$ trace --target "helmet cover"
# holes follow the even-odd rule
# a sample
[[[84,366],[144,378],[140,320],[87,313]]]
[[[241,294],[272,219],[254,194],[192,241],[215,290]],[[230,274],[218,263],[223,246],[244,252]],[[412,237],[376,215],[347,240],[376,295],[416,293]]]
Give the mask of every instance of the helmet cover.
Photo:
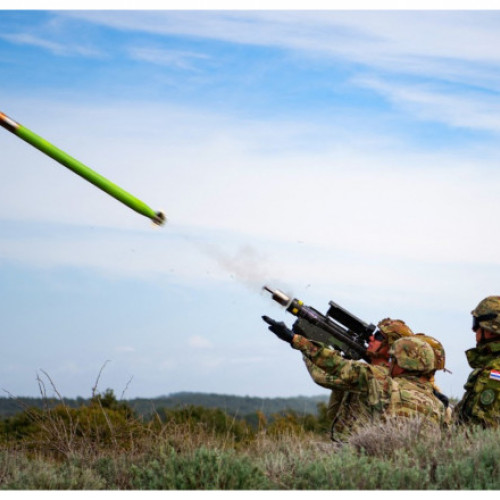
[[[391,347],[389,353],[391,357],[395,358],[397,365],[405,370],[413,372],[419,372],[423,374],[435,371],[435,356],[432,347],[425,341],[421,339],[413,337],[404,337],[394,342]]]

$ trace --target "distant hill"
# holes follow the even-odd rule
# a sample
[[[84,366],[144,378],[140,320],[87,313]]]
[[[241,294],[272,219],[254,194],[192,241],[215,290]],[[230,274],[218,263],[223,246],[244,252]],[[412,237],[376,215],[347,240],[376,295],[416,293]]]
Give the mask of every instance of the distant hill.
[[[245,396],[224,395],[205,393],[180,392],[152,399],[146,399],[138,398],[128,401],[131,406],[137,413],[145,415],[150,414],[159,408],[177,408],[190,405],[201,406],[208,408],[219,408],[231,415],[242,416],[260,411],[266,415],[291,410],[301,414],[317,414],[317,404],[321,402],[327,403],[327,396],[301,396],[286,398],[264,398]]]
[[[328,395],[320,396],[301,396],[285,398],[263,398],[247,396],[224,395],[208,393],[180,392],[154,398],[137,398],[125,400],[137,414],[147,417],[162,408],[174,409],[192,405],[208,408],[219,408],[228,414],[242,417],[260,411],[266,416],[291,410],[299,414],[317,414],[317,403],[327,403]],[[27,398],[26,397],[14,398],[0,397],[0,418],[6,418],[22,411],[28,407],[44,408],[48,406],[53,407],[61,402],[57,399]],[[81,398],[69,399],[64,398],[64,403],[70,407],[77,407],[89,403],[88,399]]]

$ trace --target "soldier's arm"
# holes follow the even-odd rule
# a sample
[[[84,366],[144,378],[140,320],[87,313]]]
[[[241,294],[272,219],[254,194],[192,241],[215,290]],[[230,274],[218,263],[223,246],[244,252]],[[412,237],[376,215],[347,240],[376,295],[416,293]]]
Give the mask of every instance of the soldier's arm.
[[[320,343],[309,340],[297,334],[294,336],[291,344],[293,348],[301,351],[306,359],[306,365],[315,382],[324,387],[329,388],[335,388],[347,390],[356,390],[360,392],[369,392],[369,381],[373,379],[372,367],[366,363],[358,361],[352,361],[344,359],[337,351],[328,348]],[[314,365],[315,369],[309,367]]]
[[[308,371],[311,377],[315,383],[327,389],[334,390],[345,391],[347,388],[345,382],[333,375],[329,374],[324,370],[315,365],[310,359],[304,356],[304,361]]]

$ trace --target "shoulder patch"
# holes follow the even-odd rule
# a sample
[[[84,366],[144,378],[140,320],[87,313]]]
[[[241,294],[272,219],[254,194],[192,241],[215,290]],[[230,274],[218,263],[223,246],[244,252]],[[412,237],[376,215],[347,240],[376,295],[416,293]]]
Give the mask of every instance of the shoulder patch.
[[[489,377],[490,379],[500,381],[500,371],[498,370],[491,370],[490,373]]]
[[[480,401],[483,405],[487,406],[491,404],[495,401],[495,392],[491,389],[486,389],[481,393],[480,397]]]

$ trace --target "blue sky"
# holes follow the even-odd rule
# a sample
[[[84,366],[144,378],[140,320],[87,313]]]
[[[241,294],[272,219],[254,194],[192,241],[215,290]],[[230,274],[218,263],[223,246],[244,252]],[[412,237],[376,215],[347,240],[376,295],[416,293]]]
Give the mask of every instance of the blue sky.
[[[485,296],[499,293],[500,261],[495,216],[499,209],[500,61],[500,11],[192,11],[0,11],[0,110],[151,205],[166,212],[170,222],[160,229],[12,135],[1,129],[0,238],[0,313],[3,335],[0,388],[16,396],[40,394],[36,378],[48,373],[61,395],[88,397],[102,366],[109,360],[99,380],[100,390],[110,387],[126,397],[151,397],[183,390],[270,397],[328,393],[311,381],[298,354],[268,333],[260,317],[263,313],[292,324],[293,319],[260,290],[266,284],[278,287],[323,311],[332,299],[371,323],[388,316],[405,320],[415,332],[425,332],[443,341],[452,374],[437,375],[442,391],[459,398],[469,370],[463,351],[474,345],[469,311]]]

